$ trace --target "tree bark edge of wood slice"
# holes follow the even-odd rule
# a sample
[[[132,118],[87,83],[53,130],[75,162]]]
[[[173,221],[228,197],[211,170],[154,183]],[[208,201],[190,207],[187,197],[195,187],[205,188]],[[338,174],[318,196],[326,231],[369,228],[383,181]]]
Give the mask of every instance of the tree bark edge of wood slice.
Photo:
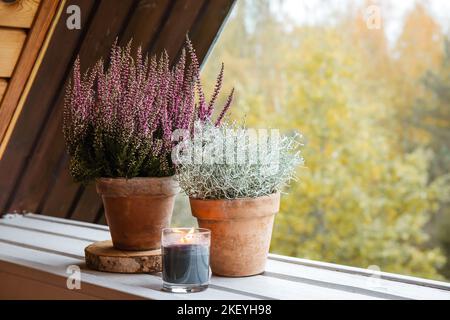
[[[162,271],[161,250],[137,251],[124,251],[115,249],[112,244],[112,241],[108,240],[93,243],[85,248],[85,256],[86,266],[90,269],[104,272],[119,273],[128,273],[132,274],[137,273],[153,273]]]

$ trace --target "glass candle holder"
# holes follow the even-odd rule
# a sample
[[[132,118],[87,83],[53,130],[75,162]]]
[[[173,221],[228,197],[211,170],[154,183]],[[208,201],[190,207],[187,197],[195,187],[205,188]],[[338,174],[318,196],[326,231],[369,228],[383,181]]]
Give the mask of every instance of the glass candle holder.
[[[195,228],[165,228],[162,232],[162,268],[163,290],[168,292],[183,293],[199,292],[207,289],[211,273],[210,270],[210,245],[211,233],[209,229]]]

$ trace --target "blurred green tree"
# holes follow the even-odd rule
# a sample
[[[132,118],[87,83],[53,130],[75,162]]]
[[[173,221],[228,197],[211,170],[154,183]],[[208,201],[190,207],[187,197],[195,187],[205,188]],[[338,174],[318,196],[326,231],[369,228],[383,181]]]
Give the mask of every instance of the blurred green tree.
[[[424,130],[429,134],[430,138],[428,145],[434,153],[430,167],[430,181],[441,181],[446,186],[450,185],[450,39],[447,38],[444,43],[444,57],[439,67],[428,71],[423,77],[422,82],[424,87],[428,94],[417,99],[412,113],[409,120],[410,125]],[[447,257],[450,257],[450,235],[448,231],[450,230],[450,190],[443,188],[440,193],[440,207],[438,213],[430,223],[428,228],[433,236],[433,242],[439,244]],[[441,268],[441,272],[450,280],[450,259],[448,259],[446,264]]]

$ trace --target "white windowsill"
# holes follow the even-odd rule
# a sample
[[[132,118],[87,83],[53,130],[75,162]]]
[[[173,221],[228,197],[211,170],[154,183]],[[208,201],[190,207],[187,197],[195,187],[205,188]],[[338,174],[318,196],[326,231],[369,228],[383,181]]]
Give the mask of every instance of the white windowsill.
[[[84,247],[94,241],[109,239],[108,227],[81,222],[33,214],[26,215],[6,215],[0,222],[0,298],[53,299],[216,299],[357,299],[450,299],[450,284],[442,282],[381,272],[375,276],[370,270],[270,254],[265,273],[254,277],[236,278],[212,277],[210,288],[204,292],[184,295],[161,292],[161,279],[159,275],[142,274],[134,275],[103,273],[86,269],[84,265]],[[77,265],[81,267],[81,290],[69,290],[66,285],[67,277],[66,269],[70,265]]]

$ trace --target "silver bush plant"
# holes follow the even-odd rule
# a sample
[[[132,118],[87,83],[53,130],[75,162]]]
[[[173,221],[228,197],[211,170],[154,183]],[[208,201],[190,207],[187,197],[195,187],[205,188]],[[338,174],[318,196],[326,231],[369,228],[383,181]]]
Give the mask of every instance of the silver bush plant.
[[[300,150],[301,144],[301,135],[283,136],[277,135],[277,131],[272,130],[267,134],[262,134],[261,130],[253,131],[231,124],[224,123],[218,127],[210,123],[203,123],[197,122],[194,127],[194,135],[179,144],[176,151],[172,154],[177,170],[180,186],[189,197],[201,199],[224,199],[253,198],[272,194],[283,189],[292,179],[296,179],[295,173],[298,166],[304,163]]]

